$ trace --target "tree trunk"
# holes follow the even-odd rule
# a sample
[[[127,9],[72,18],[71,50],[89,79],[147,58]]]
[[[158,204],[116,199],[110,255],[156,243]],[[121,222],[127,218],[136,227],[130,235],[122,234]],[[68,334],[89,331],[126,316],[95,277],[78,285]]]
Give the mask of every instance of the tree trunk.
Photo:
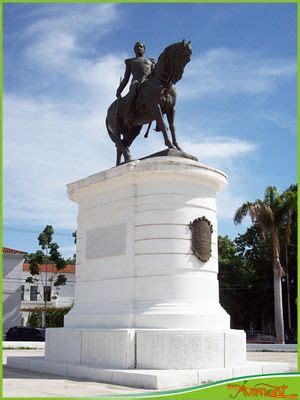
[[[46,324],[45,318],[46,320],[45,314],[46,314],[45,310],[47,309],[44,309],[43,311],[42,309],[41,318],[42,316],[41,320],[41,324],[42,326],[40,327],[45,328]]]
[[[278,234],[276,231],[272,234],[273,244],[273,265],[274,287],[274,303],[275,321],[276,339],[276,343],[285,344],[284,333],[284,321],[283,316],[282,293],[282,281],[281,283],[282,269],[279,257],[279,245]]]

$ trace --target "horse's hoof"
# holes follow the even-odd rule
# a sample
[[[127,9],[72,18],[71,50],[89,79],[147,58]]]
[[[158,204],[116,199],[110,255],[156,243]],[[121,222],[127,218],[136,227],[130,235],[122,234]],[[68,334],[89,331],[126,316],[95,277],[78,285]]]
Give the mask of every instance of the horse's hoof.
[[[182,148],[177,144],[175,144],[175,148],[179,151],[183,152]]]
[[[165,141],[165,146],[169,148],[174,148],[173,144],[169,141]]]
[[[170,149],[177,150],[175,146],[173,144],[167,145],[169,144],[165,145]]]
[[[129,151],[127,151],[129,150],[125,151],[123,155],[124,155],[124,161],[127,162],[133,161],[132,160],[132,158]]]

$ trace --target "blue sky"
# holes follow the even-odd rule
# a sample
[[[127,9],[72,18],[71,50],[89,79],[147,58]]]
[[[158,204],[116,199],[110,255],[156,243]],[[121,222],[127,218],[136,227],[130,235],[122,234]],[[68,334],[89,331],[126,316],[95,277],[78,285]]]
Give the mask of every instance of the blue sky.
[[[107,135],[104,122],[107,108],[114,98],[120,77],[124,72],[124,59],[133,56],[133,44],[140,39],[146,44],[147,55],[156,59],[165,47],[184,38],[192,41],[193,55],[177,88],[178,95],[176,120],[178,141],[185,151],[192,153],[202,162],[226,172],[229,177],[229,186],[218,197],[219,234],[234,237],[247,228],[247,221],[240,226],[234,226],[232,219],[235,209],[245,201],[262,197],[266,186],[275,185],[282,191],[296,180],[296,4],[104,4],[4,4],[4,245],[31,252],[37,249],[37,235],[47,223],[53,225],[57,240],[65,256],[73,254],[74,248],[71,232],[76,229],[77,206],[66,198],[66,184],[113,166],[115,161],[115,148]],[[142,134],[132,146],[133,157],[138,158],[163,149],[162,135],[151,134],[146,144]]]

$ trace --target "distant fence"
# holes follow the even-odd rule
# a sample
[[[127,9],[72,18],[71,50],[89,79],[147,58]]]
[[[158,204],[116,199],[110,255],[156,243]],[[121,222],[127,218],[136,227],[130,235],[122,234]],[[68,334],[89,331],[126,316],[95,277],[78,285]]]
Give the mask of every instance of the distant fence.
[[[247,351],[262,351],[281,352],[297,352],[297,344],[257,344],[251,343],[247,344]]]
[[[3,340],[2,345],[3,350],[10,349],[41,349],[41,350],[45,349],[45,342],[39,342],[15,341],[4,341]]]

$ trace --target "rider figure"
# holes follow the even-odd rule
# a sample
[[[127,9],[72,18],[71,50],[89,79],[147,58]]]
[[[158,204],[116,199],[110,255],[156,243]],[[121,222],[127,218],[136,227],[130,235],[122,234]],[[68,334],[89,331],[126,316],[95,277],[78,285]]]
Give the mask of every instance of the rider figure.
[[[127,119],[126,123],[130,128],[133,123],[133,114],[132,110],[134,102],[137,96],[138,90],[142,82],[149,76],[155,65],[155,60],[144,57],[145,49],[145,45],[141,42],[137,42],[134,47],[136,57],[130,59],[126,59],[125,62],[126,68],[124,76],[117,90],[116,95],[119,99],[123,90],[126,86],[129,81],[131,74],[132,78],[129,89],[129,92],[127,96],[127,101],[125,107],[125,111],[127,115]]]

